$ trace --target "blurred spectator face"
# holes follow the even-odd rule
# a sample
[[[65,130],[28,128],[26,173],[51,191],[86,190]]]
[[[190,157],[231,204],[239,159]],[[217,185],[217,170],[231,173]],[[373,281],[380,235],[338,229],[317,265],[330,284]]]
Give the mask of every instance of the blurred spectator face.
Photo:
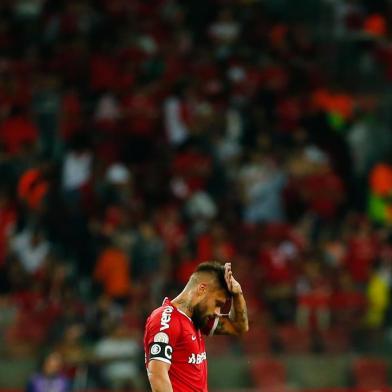
[[[346,246],[344,242],[340,240],[333,240],[325,243],[324,248],[323,246],[324,252],[324,256],[325,260],[329,265],[334,266],[340,266],[343,264],[346,254]]]
[[[31,243],[32,247],[36,247],[37,246],[44,240],[44,236],[42,232],[40,231],[36,231],[32,234],[31,239]]]
[[[353,291],[355,290],[355,286],[350,274],[345,272],[339,274],[339,284],[341,291]]]
[[[131,185],[132,181],[132,176],[130,172],[127,167],[119,163],[115,163],[108,168],[106,174],[106,179],[108,183],[119,190],[125,189],[124,190],[128,189]]]
[[[308,278],[311,282],[320,277],[320,265],[316,262],[312,260],[308,262],[307,262],[305,266],[305,273]]]
[[[64,340],[69,343],[74,343],[78,341],[81,337],[83,332],[83,329],[81,325],[76,324],[71,326],[65,331],[64,338]]]
[[[102,311],[108,311],[111,306],[112,302],[109,296],[105,295],[102,295],[98,300],[97,304],[99,309]]]
[[[151,239],[155,237],[156,233],[154,228],[151,224],[147,223],[143,223],[140,227],[140,233],[143,238],[147,239]]]
[[[61,356],[57,353],[52,353],[48,355],[48,356],[45,360],[44,364],[43,365],[43,372],[48,376],[53,376],[57,374],[61,369],[63,364]]]
[[[364,221],[360,226],[358,232],[358,236],[361,237],[367,237],[371,235],[372,235],[372,228],[369,222],[368,221]]]
[[[234,21],[233,15],[230,10],[226,9],[220,12],[217,22],[212,25],[210,31],[211,36],[218,42],[227,43],[231,43],[235,41],[239,36],[240,30],[239,26],[235,20]]]
[[[127,339],[129,336],[129,330],[122,324],[118,324],[120,325],[116,326],[112,334],[113,338],[121,340],[122,339]]]
[[[226,232],[224,227],[220,224],[215,224],[212,228],[211,232],[211,236],[212,236],[214,240],[219,241],[224,240],[226,237]]]

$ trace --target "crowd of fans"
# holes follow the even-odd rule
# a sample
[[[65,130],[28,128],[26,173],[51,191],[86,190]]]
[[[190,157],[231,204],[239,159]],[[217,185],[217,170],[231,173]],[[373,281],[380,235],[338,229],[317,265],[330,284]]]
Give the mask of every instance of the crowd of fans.
[[[165,296],[171,296],[181,288],[198,262],[209,260],[230,261],[247,295],[252,325],[272,330],[286,325],[321,332],[340,325],[347,331],[381,331],[392,326],[391,286],[392,282],[392,195],[391,124],[384,110],[392,77],[392,8],[389,1],[313,0],[326,13],[318,25],[297,15],[305,1],[299,1],[295,11],[286,1],[211,0],[206,7],[195,1],[157,0],[82,0],[78,1],[12,0],[0,3],[0,331],[1,348],[9,356],[34,355],[44,347],[53,349],[65,362],[67,375],[76,382],[116,388],[124,385],[140,387],[143,382],[141,337],[145,316]],[[343,77],[328,65],[339,62],[353,66]],[[294,19],[284,10],[286,6],[297,13]],[[365,83],[377,74],[374,85]]]

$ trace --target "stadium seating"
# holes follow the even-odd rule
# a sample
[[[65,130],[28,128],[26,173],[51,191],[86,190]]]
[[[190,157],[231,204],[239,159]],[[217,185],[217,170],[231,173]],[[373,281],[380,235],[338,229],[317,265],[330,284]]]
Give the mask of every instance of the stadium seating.
[[[277,359],[273,358],[259,358],[251,361],[250,364],[250,373],[256,387],[261,390],[269,391],[273,390],[276,391],[280,391],[285,388],[286,378],[286,370],[282,362]]]
[[[223,356],[228,355],[232,352],[233,338],[229,336],[225,336],[221,335],[223,336],[217,336],[212,339],[206,339],[206,346],[209,358],[211,356]]]
[[[380,359],[370,358],[359,358],[353,361],[353,372],[354,382],[356,387],[363,388],[382,388],[388,385],[387,381],[388,375],[388,368],[387,364],[384,360]]]
[[[323,351],[327,353],[343,353],[348,351],[350,347],[350,338],[348,335],[347,330],[340,328],[335,327],[321,332],[320,334]]]
[[[262,328],[251,328],[249,332],[242,337],[241,340],[242,347],[244,351],[247,355],[265,354],[270,352],[270,335],[269,331]]]
[[[289,353],[305,353],[310,351],[312,343],[311,335],[308,330],[300,329],[293,325],[283,326],[277,329],[277,340],[279,345],[284,352]]]

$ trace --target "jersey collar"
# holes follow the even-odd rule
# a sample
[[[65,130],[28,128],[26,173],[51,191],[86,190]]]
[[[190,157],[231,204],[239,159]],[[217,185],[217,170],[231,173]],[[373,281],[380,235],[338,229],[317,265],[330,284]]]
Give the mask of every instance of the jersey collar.
[[[163,301],[162,305],[169,305],[176,309],[177,311],[186,317],[193,323],[192,319],[184,312],[176,307],[176,306],[173,305],[168,297],[165,297]]]

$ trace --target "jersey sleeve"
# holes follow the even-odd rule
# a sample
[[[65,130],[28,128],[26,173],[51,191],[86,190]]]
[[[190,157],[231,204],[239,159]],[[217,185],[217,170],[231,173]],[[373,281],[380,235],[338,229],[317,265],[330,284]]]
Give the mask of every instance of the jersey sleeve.
[[[169,306],[166,306],[151,315],[146,326],[146,338],[145,342],[146,358],[146,364],[151,360],[159,360],[171,364],[173,352],[175,351],[177,342],[181,333],[181,329],[178,318],[173,317],[173,307]]]

